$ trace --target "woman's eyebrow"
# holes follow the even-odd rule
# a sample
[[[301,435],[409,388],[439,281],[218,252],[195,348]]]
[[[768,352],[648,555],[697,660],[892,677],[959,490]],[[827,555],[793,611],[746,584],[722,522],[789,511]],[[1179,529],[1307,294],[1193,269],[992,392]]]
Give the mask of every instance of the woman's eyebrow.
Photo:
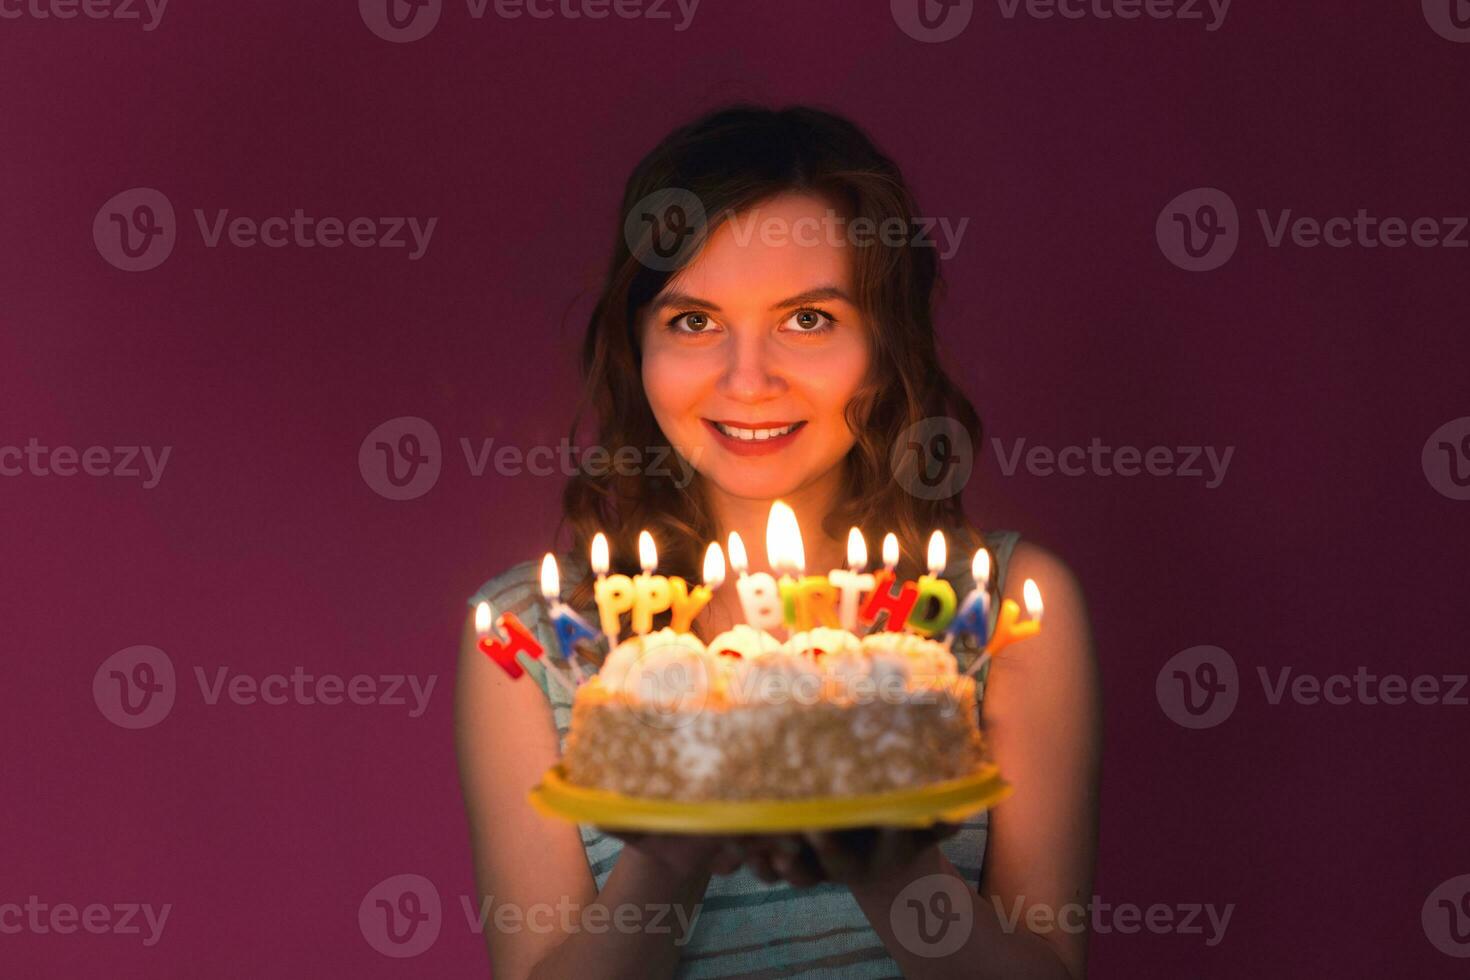
[[[827,285],[808,290],[773,304],[770,308],[773,311],[824,300],[840,300],[851,304],[852,300],[844,290],[834,285]],[[672,291],[660,295],[656,300],[656,308],[679,307],[697,307],[717,312],[723,312],[717,304],[682,292]]]

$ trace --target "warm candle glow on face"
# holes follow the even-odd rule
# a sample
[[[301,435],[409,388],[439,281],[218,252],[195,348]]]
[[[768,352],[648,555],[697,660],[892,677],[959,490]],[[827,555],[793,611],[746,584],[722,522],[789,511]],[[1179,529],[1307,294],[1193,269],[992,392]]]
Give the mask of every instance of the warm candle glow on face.
[[[610,558],[608,540],[603,532],[598,532],[594,537],[591,544],[590,564],[592,570],[596,576],[601,577],[606,575],[610,567]]]
[[[493,614],[489,603],[483,601],[476,605],[474,621],[476,632],[482,638],[489,634]]]
[[[738,532],[731,532],[728,539],[729,566],[734,569],[739,575],[744,576],[748,570],[748,560],[746,550]]]
[[[852,527],[849,532],[847,543],[847,561],[848,569],[855,573],[861,572],[866,566],[868,562],[866,543],[862,533],[857,527]]]
[[[885,535],[882,544],[882,560],[885,568],[891,571],[896,568],[899,558],[899,549],[898,540],[895,534],[891,532]]]
[[[947,565],[947,548],[945,539],[942,531],[936,530],[932,534],[928,544],[927,561],[929,575],[938,577]]]
[[[543,560],[540,575],[541,589],[544,597],[550,602],[558,602],[560,589],[559,570],[553,553],[547,553]]]
[[[793,510],[784,502],[777,500],[772,504],[768,519],[767,536],[767,557],[773,571],[787,575],[800,575],[804,569],[804,552],[799,525]]]
[[[651,574],[657,565],[657,556],[656,547],[652,536],[648,530],[640,531],[639,540],[639,552],[640,566],[644,574]]]
[[[1023,586],[1023,597],[1028,614],[1031,620],[1039,622],[1043,614],[1043,605],[1040,590],[1034,580],[1027,578]]]
[[[725,560],[723,551],[717,542],[712,542],[707,549],[704,559],[702,577],[704,585],[712,592],[718,590],[723,584],[725,577]]]
[[[982,547],[975,554],[972,564],[972,576],[977,590],[983,591],[987,589],[991,572],[991,559],[988,551]]]

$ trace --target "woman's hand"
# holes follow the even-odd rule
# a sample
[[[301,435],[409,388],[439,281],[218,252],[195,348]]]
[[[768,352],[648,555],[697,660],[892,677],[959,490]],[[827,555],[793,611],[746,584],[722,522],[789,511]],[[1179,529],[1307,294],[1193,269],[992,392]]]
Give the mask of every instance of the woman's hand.
[[[720,836],[656,833],[604,829],[603,832],[622,840],[625,846],[636,850],[665,869],[681,877],[700,875],[705,873],[728,874],[738,869],[742,862],[742,853],[734,838]]]
[[[796,887],[808,887],[825,881],[849,885],[859,885],[899,873],[921,853],[960,830],[958,825],[940,823],[924,829],[880,827],[833,831],[811,831],[798,835],[786,834],[740,837],[741,857],[764,882],[784,880]]]

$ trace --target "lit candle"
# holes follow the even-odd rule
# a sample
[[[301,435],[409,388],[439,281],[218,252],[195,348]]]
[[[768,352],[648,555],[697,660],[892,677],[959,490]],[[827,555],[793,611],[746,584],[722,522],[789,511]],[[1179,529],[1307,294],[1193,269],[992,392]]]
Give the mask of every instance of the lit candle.
[[[481,602],[476,606],[475,621],[479,649],[492,659],[514,680],[525,674],[521,664],[517,662],[518,656],[523,653],[533,659],[540,658],[545,651],[531,632],[511,613],[502,614],[499,618],[499,629],[506,633],[505,639],[491,628],[493,613],[488,602]]]
[[[765,572],[749,573],[747,555],[742,540],[737,532],[731,532],[728,543],[730,565],[739,575],[735,586],[747,624],[757,629],[770,630],[782,625],[782,608],[776,580]]]
[[[633,583],[629,576],[621,574],[609,575],[610,559],[607,538],[600,531],[593,539],[591,550],[591,566],[596,576],[594,588],[594,598],[599,611],[600,625],[608,641],[609,649],[617,645],[621,630],[620,614],[632,610],[634,598]]]
[[[642,574],[634,577],[633,582],[634,597],[632,611],[632,626],[635,633],[642,635],[652,631],[652,619],[655,614],[670,609],[672,593],[667,577],[652,574],[657,565],[657,556],[655,544],[651,534],[645,530],[639,535],[639,551]]]
[[[885,536],[882,547],[884,570],[875,576],[874,590],[860,611],[859,619],[871,628],[882,613],[887,613],[887,619],[882,628],[886,631],[899,631],[912,611],[918,598],[918,590],[913,582],[900,583],[899,592],[895,595],[891,591],[896,579],[896,568],[899,556],[897,537],[891,532]]]
[[[907,624],[914,631],[927,636],[943,631],[954,617],[956,606],[956,596],[952,585],[941,576],[947,562],[947,548],[943,532],[935,530],[929,542],[927,556],[928,574],[920,577],[917,584],[917,595],[916,604]]]
[[[994,632],[982,655],[966,671],[966,675],[973,675],[993,656],[1015,642],[1038,634],[1040,630],[1043,607],[1040,591],[1033,579],[1026,579],[1023,585],[1023,595],[1029,619],[1025,621],[1019,621],[1020,608],[1013,599],[1003,599]]]
[[[766,535],[767,557],[773,572],[778,574],[778,591],[783,612],[783,622],[788,626],[796,626],[798,619],[796,611],[797,601],[797,582],[793,575],[799,577],[804,569],[804,554],[798,522],[793,510],[781,500],[775,500],[770,508]]]
[[[723,552],[718,543],[712,542],[707,549],[703,564],[703,584],[689,590],[683,577],[669,576],[672,615],[671,628],[677,632],[689,632],[693,621],[723,583],[725,575],[725,564]]]
[[[945,642],[947,650],[956,638],[960,636],[973,636],[977,645],[983,646],[987,640],[990,604],[988,587],[991,563],[988,551],[983,546],[976,550],[972,565],[972,576],[975,586],[966,596],[951,626],[951,631]]]
[[[572,667],[574,675],[579,684],[582,679],[582,672],[575,655],[575,644],[580,640],[596,641],[597,633],[571,607],[561,601],[559,571],[554,555],[548,552],[543,560],[541,571],[541,587],[543,595],[549,605],[549,614],[556,632],[563,657]]]
[[[863,571],[868,562],[866,543],[860,530],[854,526],[849,532],[847,546],[847,570],[836,569],[829,572],[828,578],[839,594],[838,616],[841,627],[853,632],[857,631],[860,594],[874,589],[874,576]]]

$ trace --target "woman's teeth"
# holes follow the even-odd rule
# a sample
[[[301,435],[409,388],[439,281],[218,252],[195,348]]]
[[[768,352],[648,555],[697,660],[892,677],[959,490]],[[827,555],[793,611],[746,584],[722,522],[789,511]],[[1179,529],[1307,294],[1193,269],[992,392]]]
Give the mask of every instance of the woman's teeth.
[[[729,426],[718,422],[714,422],[715,427],[724,435],[744,441],[762,441],[788,434],[796,429],[799,423],[793,423],[785,426],[774,428],[762,428],[754,429]]]

